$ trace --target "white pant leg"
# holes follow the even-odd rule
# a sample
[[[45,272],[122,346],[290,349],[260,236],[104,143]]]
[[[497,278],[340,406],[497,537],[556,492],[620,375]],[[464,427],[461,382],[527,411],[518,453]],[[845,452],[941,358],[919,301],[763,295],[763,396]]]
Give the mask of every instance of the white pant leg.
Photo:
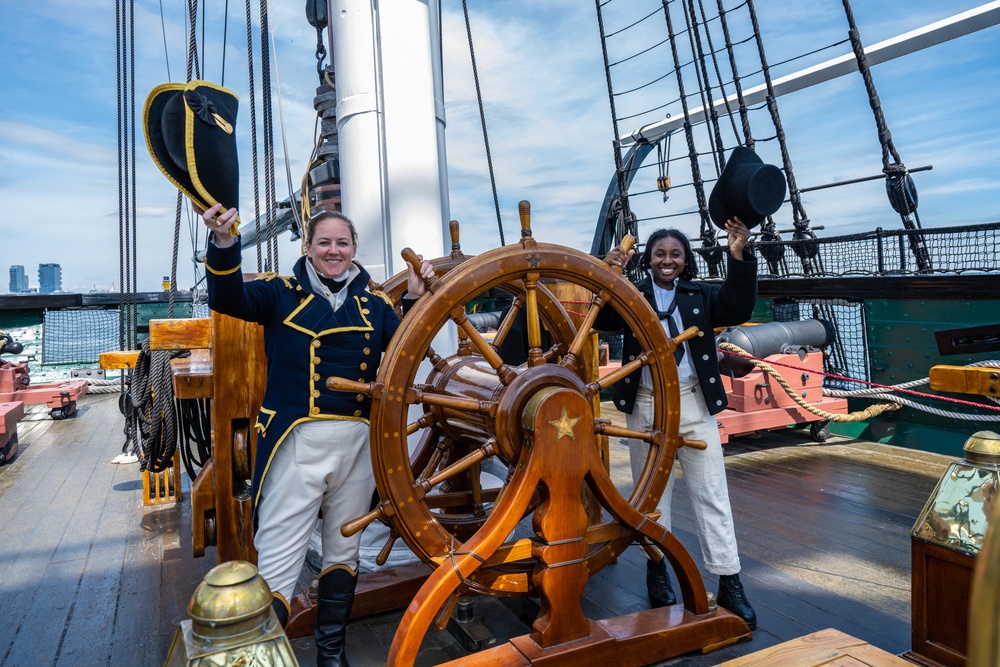
[[[671,530],[671,496],[678,469],[683,471],[696,523],[697,533],[705,562],[706,569],[714,574],[734,574],[740,572],[740,566],[726,478],[722,446],[715,417],[709,413],[698,385],[688,385],[681,390],[680,435],[687,439],[703,440],[707,445],[706,451],[683,447],[678,450],[672,472],[657,507],[661,514],[659,523]],[[650,430],[652,426],[653,405],[651,392],[640,388],[632,415],[625,415],[629,429]],[[633,439],[629,441],[631,466],[634,480],[639,479],[649,448],[647,443]]]
[[[653,412],[653,400],[651,391],[641,387],[638,392],[632,414],[625,414],[627,427],[632,430],[647,431],[652,430]],[[628,439],[629,452],[633,483],[638,481],[642,473],[649,451],[649,444],[643,440],[633,439]],[[677,461],[675,458],[674,466],[663,493],[656,507],[660,514],[658,522],[670,531],[672,526],[671,521],[671,500],[676,474]]]
[[[323,572],[335,565],[345,565],[355,571],[358,566],[362,532],[346,538],[339,531],[343,524],[368,512],[375,487],[370,454],[370,427],[366,423],[355,421],[337,421],[337,433],[338,464],[326,476],[326,491],[322,499],[323,515],[322,537],[323,547]]]
[[[728,489],[723,450],[715,416],[709,413],[700,387],[696,385],[681,392],[681,404],[680,435],[686,439],[700,440],[708,444],[705,450],[683,447],[678,452],[678,459],[682,468],[696,523],[699,540],[707,571],[717,575],[730,575],[740,572],[740,565]]]
[[[260,498],[257,509],[258,529],[254,537],[254,543],[258,553],[258,571],[268,584],[272,592],[279,594],[290,601],[301,572],[310,537],[315,525],[324,491],[322,478],[313,467],[304,467],[298,463],[298,450],[309,448],[299,440],[306,422],[295,427],[274,453],[262,485]]]

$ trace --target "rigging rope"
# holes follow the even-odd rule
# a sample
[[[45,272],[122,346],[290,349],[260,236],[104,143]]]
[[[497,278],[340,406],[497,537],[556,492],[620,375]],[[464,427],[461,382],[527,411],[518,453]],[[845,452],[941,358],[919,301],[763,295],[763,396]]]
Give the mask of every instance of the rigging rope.
[[[690,110],[681,70],[681,64],[676,42],[673,38],[675,34],[673,23],[669,10],[669,0],[662,0],[662,6],[670,40],[671,51],[677,83],[679,96],[683,112],[684,120],[683,127],[688,148],[688,153],[701,223],[701,229],[705,230],[709,222],[707,201],[705,197],[697,150],[695,145]],[[714,232],[709,239],[702,234],[703,247],[711,247],[716,245]]]
[[[634,223],[635,216],[631,214],[628,199],[628,190],[622,156],[619,129],[607,47],[607,36],[604,30],[602,7],[602,0],[595,0],[608,90],[612,119],[612,125],[614,137],[613,148],[616,176],[618,183],[618,196],[613,208],[617,206],[619,210],[616,216],[616,228],[613,240],[614,245],[620,244],[624,234],[619,236],[618,222],[631,219]],[[633,229],[632,233],[638,238],[638,229]],[[627,272],[630,266],[625,266]],[[607,221],[599,221],[603,224]]]
[[[875,119],[882,151],[883,172],[886,177],[887,192],[893,209],[899,214],[904,227],[908,230],[919,230],[921,226],[916,212],[917,202],[915,186],[893,143],[891,134],[882,111],[881,104],[874,82],[849,0],[842,0],[849,26],[849,36]],[[931,272],[933,266],[927,246],[921,234],[911,234],[909,238],[909,245],[921,272]]]
[[[261,50],[261,90],[263,125],[264,136],[263,141],[265,181],[266,231],[267,264],[265,268],[268,271],[278,271],[276,222],[275,209],[276,201],[275,188],[273,118],[271,84],[271,76],[269,4],[268,0],[260,0]]]
[[[250,118],[252,169],[253,178],[255,225],[256,237],[258,241],[256,245],[257,269],[258,273],[263,270],[262,248],[259,240],[262,238],[261,231],[260,196],[258,158],[258,147],[256,113],[256,101],[254,67],[251,0],[245,0],[246,37],[247,43],[248,78]]]
[[[492,191],[497,219],[501,246],[505,245],[504,233],[491,154],[488,135],[483,101],[481,91],[468,9],[467,0],[462,0],[463,9],[470,52],[471,61],[484,140]]]
[[[280,79],[276,45],[272,33],[271,38],[272,49],[275,54],[274,61],[275,83],[278,105],[280,133],[282,143],[287,186],[289,195],[290,208],[296,228],[302,230],[302,221],[294,201],[295,197],[290,166],[291,162],[289,153],[283,108]],[[272,230],[274,237],[275,256],[277,259],[277,231],[275,226]],[[305,196],[304,190],[301,196]]]

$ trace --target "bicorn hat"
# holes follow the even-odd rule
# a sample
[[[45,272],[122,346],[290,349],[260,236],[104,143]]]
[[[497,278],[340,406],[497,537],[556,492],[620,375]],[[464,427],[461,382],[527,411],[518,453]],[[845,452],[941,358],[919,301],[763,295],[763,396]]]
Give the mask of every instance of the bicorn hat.
[[[148,148],[154,162],[169,180],[198,206],[205,209],[221,202],[225,210],[237,206],[239,197],[239,174],[235,127],[238,109],[238,98],[234,93],[218,85],[202,80],[195,80],[188,83],[169,83],[156,86],[146,98],[143,117],[144,130]]]
[[[759,225],[764,218],[776,212],[783,202],[786,192],[786,183],[782,171],[774,165],[766,164],[751,150],[738,145],[732,152],[709,197],[709,212],[712,222],[723,230],[727,219],[738,217],[748,229]]]

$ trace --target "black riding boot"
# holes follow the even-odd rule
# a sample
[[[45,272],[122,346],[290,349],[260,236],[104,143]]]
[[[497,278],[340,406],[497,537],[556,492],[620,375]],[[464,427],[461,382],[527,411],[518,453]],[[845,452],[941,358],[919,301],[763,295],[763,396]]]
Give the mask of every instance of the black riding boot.
[[[317,651],[317,667],[349,667],[345,652],[347,624],[350,616],[357,580],[357,576],[343,568],[338,567],[319,577],[315,624],[315,631]]]
[[[646,584],[651,607],[656,608],[676,604],[676,599],[666,567],[664,558],[657,562],[648,558],[646,569]]]
[[[719,589],[717,597],[717,604],[738,616],[746,622],[750,630],[756,629],[757,621],[755,612],[748,601],[738,574],[732,575],[719,575]]]
[[[283,599],[277,597],[273,597],[272,602],[272,606],[279,621],[282,628],[286,628],[289,616],[289,609]]]

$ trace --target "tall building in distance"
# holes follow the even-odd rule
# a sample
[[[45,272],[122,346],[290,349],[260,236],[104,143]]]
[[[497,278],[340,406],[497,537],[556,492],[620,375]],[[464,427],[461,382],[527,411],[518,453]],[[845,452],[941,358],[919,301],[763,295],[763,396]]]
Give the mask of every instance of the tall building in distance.
[[[24,293],[29,291],[29,281],[23,265],[11,265],[9,271],[9,292],[14,293]]]
[[[39,282],[39,294],[50,294],[62,290],[62,285],[61,268],[59,264],[51,263],[39,264],[38,276]]]

